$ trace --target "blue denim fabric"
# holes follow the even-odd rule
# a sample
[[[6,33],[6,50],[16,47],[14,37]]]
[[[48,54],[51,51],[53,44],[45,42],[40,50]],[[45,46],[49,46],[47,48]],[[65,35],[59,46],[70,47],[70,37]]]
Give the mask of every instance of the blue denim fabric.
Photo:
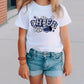
[[[26,53],[27,60],[27,64],[29,68],[30,74],[30,76],[35,76],[39,75],[43,73],[48,76],[55,77],[59,77],[63,75],[63,52],[58,53],[52,52],[44,52],[38,51],[32,48],[29,50],[29,53]]]

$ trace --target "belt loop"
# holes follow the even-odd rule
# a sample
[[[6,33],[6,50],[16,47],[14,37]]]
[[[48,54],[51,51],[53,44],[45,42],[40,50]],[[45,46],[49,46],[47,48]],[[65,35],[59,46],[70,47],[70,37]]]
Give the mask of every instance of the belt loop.
[[[50,52],[50,57],[54,56],[54,53],[52,52]]]
[[[30,54],[33,55],[34,53],[34,52],[33,48],[30,48]]]
[[[51,56],[51,51],[50,53],[50,58]]]
[[[35,50],[33,50],[33,55],[35,55]]]
[[[35,55],[37,56],[37,51],[35,51]]]

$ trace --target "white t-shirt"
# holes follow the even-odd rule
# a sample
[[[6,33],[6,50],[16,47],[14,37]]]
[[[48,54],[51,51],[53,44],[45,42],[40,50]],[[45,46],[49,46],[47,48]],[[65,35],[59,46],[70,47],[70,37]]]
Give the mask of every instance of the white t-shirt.
[[[70,18],[66,9],[61,3],[61,5],[63,8],[64,12],[64,16],[58,19],[54,13],[52,13],[52,8],[51,4],[44,6],[38,4],[34,1],[33,1],[29,4],[28,5],[28,10],[26,13],[26,6],[25,6],[21,9],[15,22],[15,25],[18,27],[20,27],[24,29],[28,30],[26,37],[27,38],[26,43],[26,52],[29,52],[30,48],[33,48],[39,51],[43,51],[54,52],[58,53],[62,51],[63,49],[63,45],[61,41],[60,34],[60,27],[61,27],[70,23],[71,23],[71,18]]]

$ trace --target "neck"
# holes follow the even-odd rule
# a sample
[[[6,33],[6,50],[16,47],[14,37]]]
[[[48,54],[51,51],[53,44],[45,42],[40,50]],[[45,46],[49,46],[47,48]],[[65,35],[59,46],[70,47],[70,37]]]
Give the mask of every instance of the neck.
[[[40,5],[45,5],[43,6],[48,5],[50,4],[49,0],[35,0],[36,3]]]

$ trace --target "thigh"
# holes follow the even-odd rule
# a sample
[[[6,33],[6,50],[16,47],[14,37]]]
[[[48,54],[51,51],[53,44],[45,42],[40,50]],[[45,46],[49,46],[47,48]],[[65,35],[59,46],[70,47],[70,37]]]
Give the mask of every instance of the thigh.
[[[29,78],[30,84],[43,84],[43,74],[39,74],[41,75],[33,76],[29,76]]]
[[[47,84],[62,84],[62,76],[58,77],[54,77],[46,76],[46,78]]]

